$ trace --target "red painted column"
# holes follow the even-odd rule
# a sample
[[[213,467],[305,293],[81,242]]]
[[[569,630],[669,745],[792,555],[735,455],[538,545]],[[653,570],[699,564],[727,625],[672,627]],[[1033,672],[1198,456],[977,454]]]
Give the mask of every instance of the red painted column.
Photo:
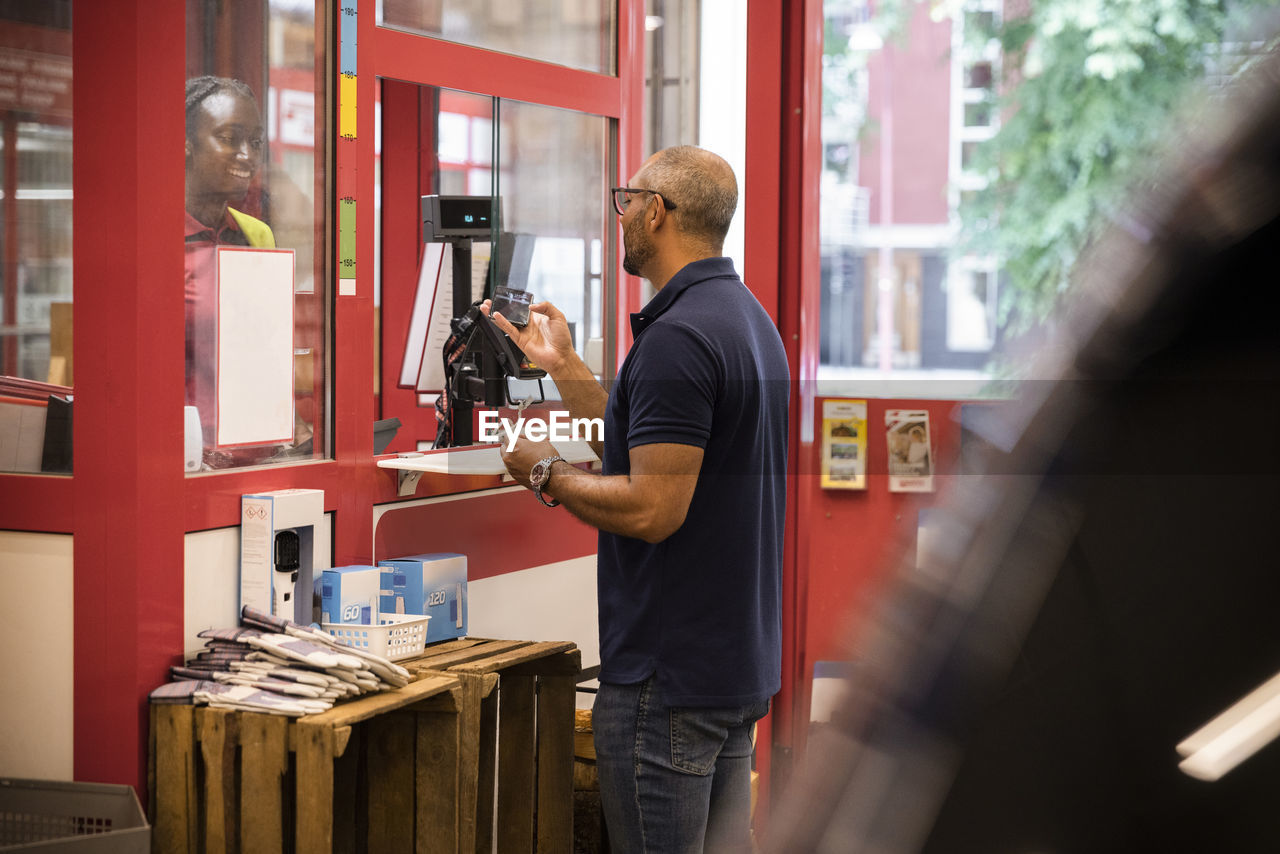
[[[373,526],[370,496],[383,473],[369,467],[373,445],[375,361],[374,325],[375,187],[374,160],[376,76],[372,57],[376,16],[375,0],[358,0],[355,140],[337,138],[335,154],[336,173],[333,233],[340,231],[339,208],[343,197],[354,198],[356,206],[355,279],[343,279],[337,257],[340,241],[335,240],[334,355],[334,391],[333,395],[334,453],[339,469],[337,495],[326,495],[326,508],[335,507],[333,550],[334,566],[368,562],[372,557]],[[332,84],[336,91],[341,84],[336,75]],[[335,69],[342,67],[342,57],[338,55]],[[335,100],[335,108],[341,110],[340,97]]]
[[[130,783],[145,797],[146,695],[165,679],[174,651],[181,649],[183,618],[183,489],[184,301],[182,283],[184,4],[132,2],[77,4],[73,36],[74,287],[76,388],[74,434],[74,773],[76,780]]]
[[[423,243],[420,209],[420,163],[419,128],[426,123],[421,116],[422,88],[416,84],[387,80],[382,83],[382,226],[381,265],[383,285],[379,310],[381,321],[381,389],[382,413],[399,416],[403,423],[389,451],[416,451],[416,441],[434,437],[433,410],[418,408],[416,389],[398,387],[399,369],[404,353],[415,301],[418,270]]]
[[[795,297],[795,279],[785,276],[781,265],[780,227],[783,180],[787,164],[782,160],[783,116],[784,9],[781,0],[755,0],[747,6],[747,79],[745,164],[740,183],[750,206],[743,206],[746,283],[780,328],[794,375],[797,356],[790,303]],[[773,784],[773,746],[781,737],[774,722],[789,718],[780,708],[788,702],[785,686],[791,677],[784,671],[784,690],[773,706],[772,714],[758,724],[756,766],[761,782],[756,811],[756,833],[765,834]],[[784,582],[789,590],[794,584],[794,478],[787,479],[788,520],[784,543]],[[784,660],[788,656],[794,634],[794,596],[789,592],[784,594]]]
[[[18,261],[18,216],[17,193],[19,180],[18,169],[17,117],[12,115],[2,123],[3,147],[3,186],[7,191],[0,203],[3,207],[3,280],[6,284],[3,294],[3,318],[6,323],[17,325]],[[3,354],[0,360],[0,372],[13,376],[18,376],[18,335],[4,337],[3,344]]]
[[[807,614],[809,563],[809,529],[812,506],[809,483],[814,477],[809,461],[814,442],[813,402],[815,393],[818,353],[820,281],[819,229],[819,173],[821,166],[821,67],[823,24],[821,0],[808,0],[785,6],[781,22],[782,55],[777,65],[782,83],[779,223],[776,234],[779,245],[779,325],[791,364],[793,384],[786,562],[784,566],[784,636],[782,690],[775,702],[773,743],[783,756],[795,756],[802,748],[806,722],[798,715],[805,705],[798,692],[805,684],[803,647]]]

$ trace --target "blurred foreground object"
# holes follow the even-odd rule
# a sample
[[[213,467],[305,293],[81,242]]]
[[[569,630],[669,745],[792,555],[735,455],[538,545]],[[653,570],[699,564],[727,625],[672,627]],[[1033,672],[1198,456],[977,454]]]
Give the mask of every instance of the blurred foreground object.
[[[940,548],[920,567],[905,559],[871,613],[856,621],[852,679],[831,724],[810,736],[805,757],[769,825],[770,852],[1213,852],[1280,851],[1274,794],[1280,784],[1280,743],[1265,746],[1215,783],[1181,773],[1177,745],[1280,668],[1280,567],[1274,534],[1280,514],[1280,324],[1264,306],[1280,281],[1280,58],[1273,54],[1239,82],[1231,100],[1204,111],[1148,201],[1114,228],[1085,262],[1079,297],[1051,346],[1041,348],[1039,378],[1020,382],[1015,401],[986,409],[977,431],[990,447],[978,476],[952,477],[936,511]]]

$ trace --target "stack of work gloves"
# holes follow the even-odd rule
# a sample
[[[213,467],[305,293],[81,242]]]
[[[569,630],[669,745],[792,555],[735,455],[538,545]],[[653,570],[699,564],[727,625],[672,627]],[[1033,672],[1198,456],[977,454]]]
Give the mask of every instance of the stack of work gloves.
[[[241,615],[241,627],[205,630],[198,635],[206,640],[205,648],[183,667],[171,667],[173,681],[157,688],[149,695],[152,703],[196,704],[219,708],[271,713],[294,717],[327,711],[337,700],[404,686],[411,680],[408,670],[368,651],[346,646],[318,628],[301,625],[245,606]]]

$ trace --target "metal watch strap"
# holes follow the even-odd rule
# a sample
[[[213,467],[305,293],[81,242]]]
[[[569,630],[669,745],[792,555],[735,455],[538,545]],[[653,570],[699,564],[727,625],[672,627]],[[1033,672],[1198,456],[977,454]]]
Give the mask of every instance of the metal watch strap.
[[[534,469],[541,465],[546,472],[546,476],[541,483],[532,483],[532,488],[534,493],[541,503],[548,507],[554,507],[560,504],[558,500],[553,498],[550,502],[542,495],[542,487],[550,480],[551,468],[556,461],[564,461],[561,456],[557,455],[541,460],[535,464]]]

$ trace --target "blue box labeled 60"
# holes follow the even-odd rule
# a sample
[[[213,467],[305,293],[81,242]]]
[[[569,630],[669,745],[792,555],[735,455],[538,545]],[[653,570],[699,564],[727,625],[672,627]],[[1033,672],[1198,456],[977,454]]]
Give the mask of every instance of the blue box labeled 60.
[[[380,609],[382,614],[424,614],[433,617],[428,623],[426,643],[462,637],[467,634],[467,557],[456,553],[432,553],[380,561],[381,579]]]
[[[381,571],[379,566],[353,565],[324,570],[314,583],[319,598],[322,623],[378,625]]]

